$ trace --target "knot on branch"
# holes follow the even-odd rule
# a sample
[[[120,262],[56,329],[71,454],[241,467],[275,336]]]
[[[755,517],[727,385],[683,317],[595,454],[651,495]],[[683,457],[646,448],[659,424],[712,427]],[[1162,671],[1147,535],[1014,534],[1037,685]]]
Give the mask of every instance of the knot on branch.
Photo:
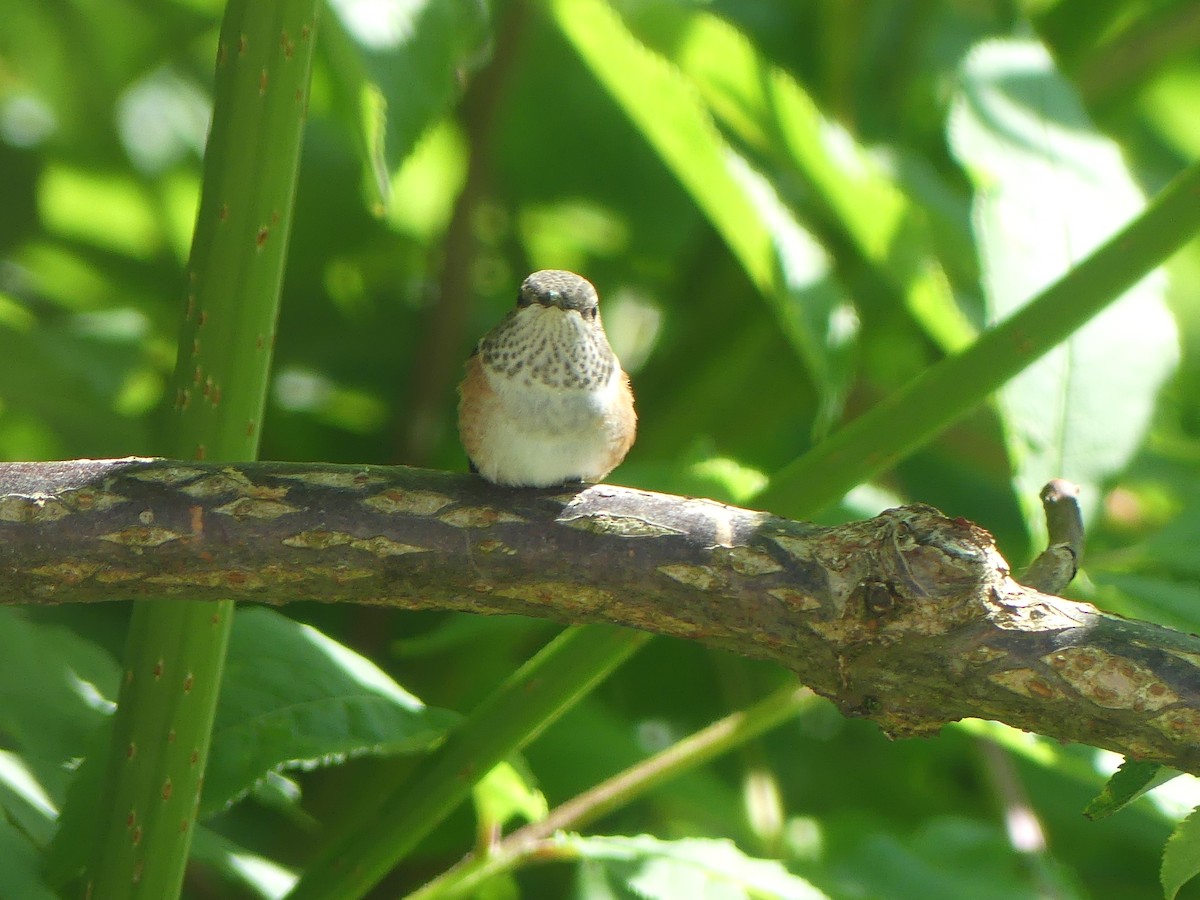
[[[888,644],[901,640],[942,635],[964,624],[987,618],[991,599],[1008,576],[1008,565],[996,550],[991,534],[964,519],[949,519],[932,506],[918,504],[888,510],[871,520],[839,527],[831,535],[834,539],[820,561],[831,575],[834,620],[818,627],[828,639],[836,639],[849,648],[861,643]]]

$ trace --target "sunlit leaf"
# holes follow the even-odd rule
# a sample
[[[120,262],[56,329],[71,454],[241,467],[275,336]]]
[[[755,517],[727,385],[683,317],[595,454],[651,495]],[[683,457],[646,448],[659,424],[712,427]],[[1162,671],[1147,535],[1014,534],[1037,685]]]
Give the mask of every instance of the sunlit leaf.
[[[1183,886],[1200,873],[1200,810],[1194,812],[1179,824],[1169,839],[1164,850],[1160,878],[1166,900],[1172,900]]]
[[[510,762],[503,762],[494,767],[487,775],[473,786],[472,791],[480,830],[485,831],[493,827],[499,829],[516,816],[528,821],[537,821],[545,817],[548,811],[547,799],[537,787],[532,775],[524,765],[515,765]]]
[[[994,320],[1006,318],[1144,209],[1144,200],[1117,147],[1093,127],[1070,85],[1055,70],[1050,56],[1041,45],[1029,40],[990,41],[974,49],[964,65],[949,130],[954,152],[976,185],[975,222],[990,313]],[[1082,485],[1085,510],[1095,510],[1096,485],[1122,468],[1142,443],[1159,389],[1175,367],[1178,351],[1175,324],[1163,301],[1164,277],[1153,273],[1075,333],[1069,341],[1020,373],[1000,391],[999,402],[1014,466],[1017,493],[1032,508],[1041,486],[1053,477],[1065,477]]]
[[[728,900],[770,897],[779,900],[818,900],[826,895],[801,878],[790,873],[778,862],[751,858],[729,841],[696,839],[665,841],[648,836],[626,837],[585,837],[565,834],[561,839],[563,845],[578,853],[583,861],[574,896],[581,898],[603,896],[649,900],[676,900],[683,897]]]
[[[427,708],[369,661],[310,627],[295,622],[271,610],[258,608],[242,611],[235,620],[218,709],[200,814],[217,811],[240,797],[269,772],[280,767],[306,768],[337,763],[355,755],[415,752],[431,747],[458,717],[444,711]]]
[[[1084,810],[1084,815],[1093,820],[1101,819],[1113,814],[1156,787],[1179,774],[1153,762],[1126,759],[1121,765],[1117,772],[1112,775],[1099,795],[1092,800]]]
[[[285,866],[247,849],[203,826],[198,826],[192,845],[191,861],[205,863],[233,883],[242,886],[254,896],[268,900],[277,900],[284,897],[294,887],[298,876]]]
[[[480,65],[486,57],[489,17],[487,4],[480,0],[329,0],[336,23],[331,31],[329,57],[342,102],[348,104],[357,120],[359,141],[378,198],[386,209],[390,190],[390,175],[408,155],[426,129],[444,114],[461,93],[462,73]]]
[[[636,5],[630,8],[629,19],[639,35],[654,35],[656,24],[669,23],[670,39],[660,38],[659,48],[670,53],[724,130],[739,142],[778,168],[772,175],[779,184],[802,184],[807,205],[802,211],[806,226],[829,228],[848,237],[866,263],[905,298],[914,317],[947,349],[958,349],[974,336],[955,303],[951,290],[932,251],[932,241],[921,210],[910,202],[876,159],[841,126],[823,114],[808,93],[785,69],[772,63],[745,35],[715,15],[681,7],[650,6],[654,13],[638,16]]]

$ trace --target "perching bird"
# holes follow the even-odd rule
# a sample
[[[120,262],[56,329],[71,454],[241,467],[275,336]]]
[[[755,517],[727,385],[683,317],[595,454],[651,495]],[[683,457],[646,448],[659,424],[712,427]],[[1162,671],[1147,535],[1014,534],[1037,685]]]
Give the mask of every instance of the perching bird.
[[[543,487],[574,481],[596,482],[604,478],[624,459],[635,438],[636,423],[631,386],[608,342],[599,314],[597,291],[589,281],[567,270],[542,270],[529,275],[521,285],[516,308],[482,338],[466,365],[466,375],[460,386],[459,432],[473,469],[488,480],[501,485]]]

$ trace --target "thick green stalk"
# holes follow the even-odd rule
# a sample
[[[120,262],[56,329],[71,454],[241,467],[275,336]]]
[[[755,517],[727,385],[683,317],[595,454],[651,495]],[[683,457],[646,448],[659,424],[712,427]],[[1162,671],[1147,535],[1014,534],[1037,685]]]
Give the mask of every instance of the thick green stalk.
[[[1014,315],[981,335],[971,347],[938,363],[775,475],[768,487],[753,502],[782,515],[809,516],[839,499],[848,489],[885,471],[984,400],[994,391],[1060,342],[1168,258],[1200,230],[1200,162],[1177,176],[1139,217]]]
[[[362,896],[468,795],[474,783],[495,765],[520,748],[589,691],[650,638],[649,634],[605,626],[569,627],[504,682],[448,738],[444,744],[419,763],[403,784],[373,810],[364,810],[356,830],[345,835],[305,873],[288,900],[348,900]]]
[[[253,460],[257,451],[306,111],[318,0],[229,0],[221,31],[216,66],[214,117],[205,158],[203,189],[187,276],[185,309],[172,388],[171,431],[163,449],[170,456],[215,460]],[[234,603],[140,603],[134,609],[95,842],[85,877],[89,896],[168,898],[178,896],[190,845]],[[128,536],[131,543],[154,541],[153,510],[146,511],[144,534]],[[204,522],[195,521],[193,540],[202,551]]]

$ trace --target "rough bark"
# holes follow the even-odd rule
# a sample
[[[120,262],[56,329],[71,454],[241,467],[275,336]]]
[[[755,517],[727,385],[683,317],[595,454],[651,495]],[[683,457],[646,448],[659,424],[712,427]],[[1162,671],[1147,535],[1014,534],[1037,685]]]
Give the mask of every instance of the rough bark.
[[[691,640],[784,665],[850,715],[872,718],[894,736],[927,734],[963,716],[994,719],[1067,741],[1079,741],[1200,774],[1200,638],[1099,611],[1091,605],[1042,593],[1016,583],[986,530],[921,504],[890,510],[872,519],[828,528],[701,500],[602,485],[540,490],[497,488],[473,476],[404,468],[281,463],[203,464],[162,459],[0,464],[0,602],[37,604],[147,598],[234,599],[277,604],[305,600],[532,615],[569,623],[610,622]]]

